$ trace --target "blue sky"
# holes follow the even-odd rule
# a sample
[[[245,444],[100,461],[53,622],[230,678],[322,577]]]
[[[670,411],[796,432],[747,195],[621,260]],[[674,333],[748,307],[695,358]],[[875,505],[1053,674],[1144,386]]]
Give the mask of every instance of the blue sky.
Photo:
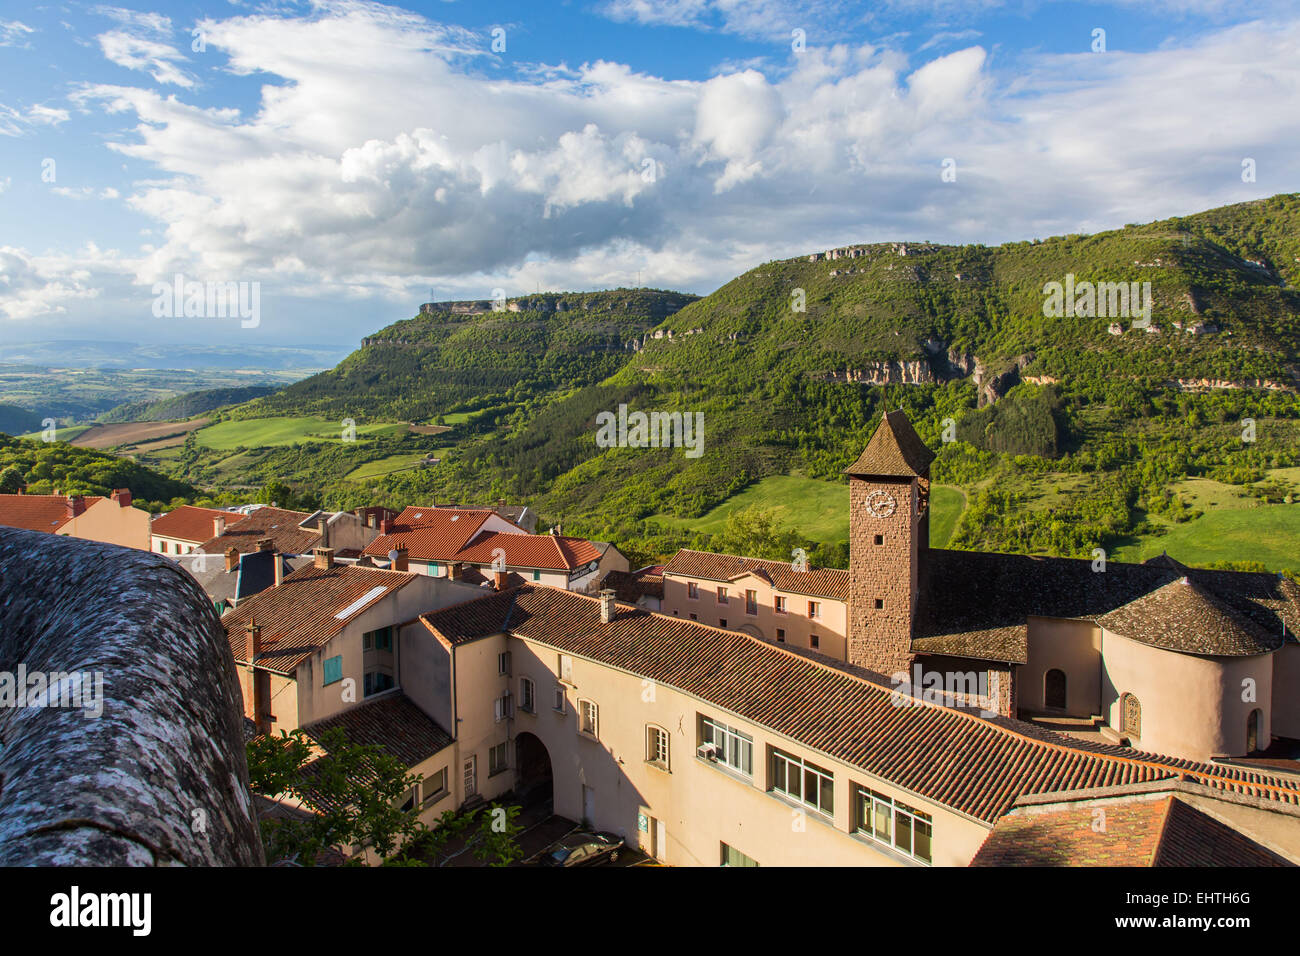
[[[853,2],[580,0],[565,3],[212,3],[0,5],[0,361],[4,342],[93,337],[160,343],[354,347],[360,336],[409,314],[427,297],[454,298],[641,284],[705,293],[760,262],[850,242],[902,239],[985,243],[1107,228],[1300,188],[1300,15],[1292,4],[1175,0],[1094,5],[1041,2]],[[261,321],[155,315],[155,282],[189,281],[257,283]],[[1256,181],[1242,182],[1241,162],[1254,160]],[[941,178],[943,160],[955,161],[956,181]],[[1105,30],[1105,52],[1093,52],[1095,29]]]

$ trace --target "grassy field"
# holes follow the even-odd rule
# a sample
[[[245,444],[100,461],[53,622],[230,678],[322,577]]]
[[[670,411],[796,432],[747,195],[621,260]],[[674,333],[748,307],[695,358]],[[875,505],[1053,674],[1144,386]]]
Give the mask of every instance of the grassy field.
[[[242,445],[247,448],[292,445],[308,441],[342,441],[343,428],[340,422],[311,416],[251,419],[226,421],[198,430],[195,438],[201,446],[221,450],[231,450]],[[356,426],[357,437],[405,432],[409,426],[405,423],[376,423]]]
[[[733,511],[755,505],[776,510],[779,525],[812,540],[831,543],[847,541],[849,528],[849,494],[848,485],[796,476],[782,475],[763,479],[698,518],[686,519],[660,515],[654,519],[667,527],[709,533],[721,532]],[[931,543],[939,547],[947,542],[965,505],[965,498],[960,490],[947,486],[934,485],[932,490]]]
[[[57,429],[55,433],[55,440],[60,441],[71,442],[80,435],[87,430],[89,426],[73,426]],[[42,440],[42,432],[38,431],[16,436],[16,437],[33,440]]]
[[[1166,534],[1145,537],[1116,551],[1114,559],[1124,561],[1140,561],[1167,551],[1169,555],[1188,565],[1203,565],[1218,561],[1258,561],[1273,570],[1300,569],[1300,504],[1229,508],[1208,513],[1189,522],[1170,526]]]
[[[378,478],[400,469],[410,467],[421,461],[423,456],[418,455],[401,454],[378,459],[365,463],[346,475],[346,480],[357,481]]]

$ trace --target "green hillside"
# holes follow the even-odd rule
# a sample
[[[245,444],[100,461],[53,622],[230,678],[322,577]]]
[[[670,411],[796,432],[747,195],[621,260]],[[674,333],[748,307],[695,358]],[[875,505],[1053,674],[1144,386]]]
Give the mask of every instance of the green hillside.
[[[1270,469],[1300,466],[1296,387],[1300,324],[1300,196],[1282,196],[1108,232],[983,247],[908,242],[863,245],[833,259],[818,253],[760,265],[702,299],[644,290],[514,299],[506,312],[422,314],[379,331],[338,367],[229,412],[229,420],[316,415],[329,421],[445,423],[454,427],[442,435],[375,435],[341,450],[318,445],[250,451],[253,481],[275,474],[336,504],[509,498],[529,501],[548,521],[564,520],[566,530],[612,538],[652,556],[708,535],[711,520],[746,503],[786,506],[809,543],[832,537],[815,497],[795,508],[779,475],[832,483],[860,451],[885,406],[905,408],[925,440],[940,452],[933,477],[955,495],[935,521],[953,546],[1074,555],[1154,537],[1196,516],[1175,488],[1199,476],[1249,489]],[[703,415],[703,452],[689,457],[682,448],[597,447],[597,415],[620,407]],[[1151,331],[1132,327],[1133,317],[1044,315],[1045,284],[1151,283]],[[177,458],[180,477],[202,481],[214,474],[212,452],[197,451]],[[431,452],[443,461],[436,467],[385,472],[388,463]]]

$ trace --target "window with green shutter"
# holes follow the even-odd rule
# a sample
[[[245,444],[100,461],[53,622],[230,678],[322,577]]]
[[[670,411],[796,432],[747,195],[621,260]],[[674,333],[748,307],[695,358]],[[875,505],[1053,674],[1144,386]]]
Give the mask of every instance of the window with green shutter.
[[[323,664],[324,684],[328,685],[342,680],[342,656],[338,655],[324,660]]]

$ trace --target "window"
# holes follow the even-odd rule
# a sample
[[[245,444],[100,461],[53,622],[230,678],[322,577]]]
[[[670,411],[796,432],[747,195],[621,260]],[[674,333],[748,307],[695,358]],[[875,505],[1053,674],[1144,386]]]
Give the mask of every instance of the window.
[[[861,786],[855,786],[855,832],[861,833],[908,856],[928,864],[932,862],[932,817],[894,799]]]
[[[883,609],[883,599],[877,598],[874,601],[874,605],[875,609]]]
[[[815,619],[820,617],[820,603],[815,601],[808,601],[808,617]]]
[[[810,647],[814,649],[819,649],[819,636],[815,634],[810,634],[809,641],[810,639]]]
[[[701,717],[701,750],[711,744],[712,759],[718,763],[747,776],[752,776],[752,764],[753,742],[752,738],[708,717]]]
[[[694,621],[698,621],[698,615],[692,611],[689,615],[690,620]]]
[[[736,850],[725,843],[721,843],[721,861],[720,865],[724,867],[759,867],[758,863],[752,859]]]
[[[884,536],[878,534],[874,536],[874,544],[878,546],[883,545],[884,541]]]
[[[554,690],[554,696],[553,709],[560,714],[564,714],[567,712],[565,688],[561,685],[557,683]]]
[[[513,716],[513,700],[511,695],[508,693],[494,701],[494,717],[495,721],[499,722]]]
[[[646,760],[660,767],[665,770],[669,770],[670,734],[659,726],[647,725],[647,751]]]
[[[781,628],[776,628],[776,641],[781,643],[785,643],[785,630]]]
[[[338,655],[324,660],[323,665],[323,680],[325,686],[342,680],[342,655]]]
[[[366,697],[392,689],[395,685],[393,677],[387,673],[379,672],[369,672],[364,675],[364,693]]]
[[[717,597],[717,604],[722,605],[728,604],[727,588],[723,586],[719,586],[716,591]]]
[[[539,570],[534,570],[532,573],[532,580],[536,582],[536,581],[540,581],[541,574]]]
[[[1047,671],[1045,678],[1044,702],[1047,708],[1065,709],[1067,704],[1067,682],[1065,673],[1059,669],[1054,668]]]
[[[536,713],[535,692],[535,683],[529,678],[523,676],[520,680],[520,708],[525,711],[531,713]]]
[[[785,597],[781,596],[774,596],[774,609],[777,614],[787,614],[787,601]]]
[[[393,628],[388,626],[369,633],[363,636],[363,645],[367,650],[371,649],[373,638],[373,646],[374,650],[392,652],[392,644]]]
[[[1136,737],[1141,738],[1141,706],[1137,698],[1132,693],[1125,693],[1121,699],[1121,733],[1130,734]]]
[[[746,614],[753,615],[757,615],[757,594],[755,590],[746,590],[745,594],[746,608]]]
[[[579,707],[580,718],[579,729],[581,733],[594,737],[598,737],[598,707],[594,702],[587,700],[579,700]]]
[[[559,676],[562,681],[572,682],[572,658],[568,655],[560,654],[558,657],[558,668]]]
[[[508,651],[498,653],[498,671],[499,675],[509,675],[511,672],[511,653]]]
[[[464,792],[466,797],[474,795],[477,791],[476,756],[471,756],[463,765]]]
[[[719,618],[719,627],[724,629],[728,627],[728,621],[724,618]]]
[[[771,790],[785,795],[804,805],[827,815],[833,814],[833,775],[829,772],[794,756],[773,748],[771,752]]]
[[[699,600],[699,590],[697,582],[688,582],[687,584],[688,598],[692,600]]]
[[[422,784],[422,802],[426,806],[438,801],[447,795],[447,768],[445,767],[425,778]]]
[[[493,776],[508,769],[507,751],[508,743],[503,742],[491,747],[489,753],[489,776]]]

